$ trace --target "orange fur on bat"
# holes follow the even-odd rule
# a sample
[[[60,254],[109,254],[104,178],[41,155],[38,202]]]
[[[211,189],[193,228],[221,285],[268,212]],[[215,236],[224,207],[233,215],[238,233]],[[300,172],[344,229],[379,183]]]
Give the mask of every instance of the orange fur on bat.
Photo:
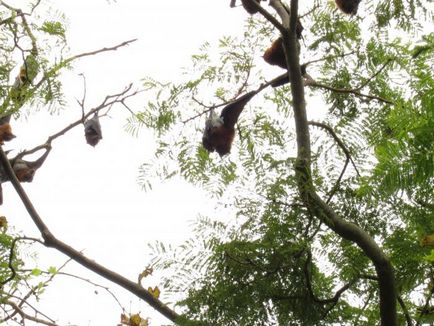
[[[235,135],[235,128],[227,127],[223,123],[219,124],[211,125],[207,131],[207,137],[204,137],[202,142],[205,149],[206,149],[210,152],[216,151],[221,157],[229,153],[230,153],[231,148]]]
[[[346,14],[354,15],[357,14],[358,7],[361,0],[335,0],[335,2],[337,6],[340,10]]]
[[[11,127],[9,123],[5,123],[1,125],[0,126],[0,144],[3,145],[4,143],[4,141],[9,141],[16,137],[17,136],[13,135]]]
[[[270,47],[265,51],[263,57],[264,61],[271,65],[276,65],[284,69],[287,69],[286,60],[284,50],[283,40],[281,36],[278,39],[274,40]],[[296,35],[297,39],[301,39],[302,35],[303,27],[299,19],[296,25]]]
[[[31,168],[26,167],[28,168],[22,167],[24,168],[17,169],[15,172],[15,174],[20,182],[32,182],[35,172],[35,170]]]
[[[264,52],[263,58],[268,64],[272,65],[276,65],[282,68],[287,69],[286,61],[283,46],[283,41],[281,37],[280,37],[274,41],[273,42],[271,46]]]
[[[32,182],[36,171],[34,168],[30,167],[28,163],[22,160],[15,160],[17,161],[13,162],[12,167],[17,178],[20,182]]]
[[[245,94],[223,108],[220,115],[217,114],[211,110],[209,117],[206,122],[204,133],[202,139],[202,145],[208,152],[212,152],[216,151],[221,157],[229,153],[230,153],[233,140],[235,136],[235,126],[240,115],[249,101],[258,92],[252,91]]]

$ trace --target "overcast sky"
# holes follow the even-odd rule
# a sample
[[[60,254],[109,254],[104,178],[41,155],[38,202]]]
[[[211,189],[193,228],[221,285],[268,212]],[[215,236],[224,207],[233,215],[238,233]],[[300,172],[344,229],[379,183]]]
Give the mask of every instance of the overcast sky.
[[[137,182],[139,165],[151,154],[153,142],[151,133],[143,132],[136,139],[124,132],[126,111],[119,107],[111,112],[112,118],[102,120],[103,140],[94,149],[85,143],[83,129],[79,127],[53,143],[53,149],[43,167],[37,173],[33,182],[24,186],[39,213],[55,236],[85,253],[90,258],[134,280],[147,264],[146,243],[158,240],[176,243],[188,237],[191,230],[189,226],[198,214],[213,207],[213,202],[190,185],[177,181],[155,186],[153,192],[143,192]],[[72,55],[118,44],[129,39],[138,38],[136,43],[116,51],[82,59],[74,64],[74,70],[62,75],[69,103],[61,115],[51,116],[43,112],[12,122],[17,139],[7,144],[6,149],[22,150],[31,148],[46,141],[47,137],[79,118],[82,112],[74,99],[82,97],[83,83],[79,74],[84,72],[87,82],[87,108],[91,109],[108,94],[117,93],[132,81],[138,85],[141,78],[149,76],[165,81],[176,79],[181,67],[188,65],[191,56],[205,40],[214,41],[223,35],[242,29],[244,14],[241,8],[230,10],[228,1],[208,1],[200,0],[164,1],[119,0],[115,2],[102,0],[51,1],[51,6],[64,12],[68,20],[68,42]],[[101,290],[97,296],[93,287],[82,282],[58,276],[37,304],[51,317],[58,318],[59,324],[94,325],[115,325],[119,322],[120,310],[112,298]],[[39,234],[10,184],[3,185],[4,201],[1,212],[18,231],[23,230],[25,235],[39,238]],[[74,263],[70,263],[67,270],[79,275],[111,286],[127,309],[151,318],[152,326],[169,324],[145,304],[140,304],[136,297],[100,279]],[[35,265],[42,269],[62,264],[67,258],[51,249],[40,248]],[[132,101],[131,108],[139,110],[143,108],[144,103]],[[10,0],[9,4],[19,7],[19,1]]]

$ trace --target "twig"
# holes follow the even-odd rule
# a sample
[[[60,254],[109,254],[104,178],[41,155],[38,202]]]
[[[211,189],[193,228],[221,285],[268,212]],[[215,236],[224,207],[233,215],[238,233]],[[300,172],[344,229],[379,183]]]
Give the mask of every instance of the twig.
[[[60,270],[68,263],[73,260],[70,257],[55,273],[51,273],[46,271],[41,271],[42,274],[47,274],[51,275],[49,279],[45,282],[44,281],[44,286],[49,282],[51,282],[54,277],[58,275],[65,276],[77,279],[84,282],[88,283],[93,286],[104,290],[110,294],[119,306],[121,310],[125,312],[125,309],[120,302],[120,301],[116,296],[110,289],[110,288],[99,284],[94,282],[89,279],[80,276],[65,272],[61,272]]]
[[[258,3],[255,1],[251,1],[250,0],[249,5],[251,5],[256,8],[258,12],[263,15],[263,17],[267,20],[273,25],[282,33],[286,32],[285,31],[285,27],[271,14],[266,10]],[[271,5],[272,0],[270,2],[270,7]]]
[[[332,308],[337,303],[341,295],[352,286],[359,280],[359,277],[357,277],[352,280],[348,283],[343,286],[338,290],[336,292],[334,296],[330,298],[324,299],[317,298],[315,294],[314,295],[311,279],[310,267],[312,260],[312,256],[311,252],[307,249],[307,257],[306,261],[304,265],[304,271],[308,289],[309,294],[313,300],[313,301],[322,304],[326,304],[331,303],[333,304]]]
[[[83,96],[81,101],[80,102],[77,98],[77,101],[80,106],[82,110],[82,118],[83,124],[85,120],[84,117],[85,113],[83,112],[85,111],[84,108],[86,97],[87,88],[86,85],[86,78],[84,74],[80,74],[80,75],[83,79]]]
[[[371,300],[373,295],[373,291],[369,291],[369,294],[363,306],[359,311],[360,311],[356,318],[354,322],[354,326],[357,326],[359,322],[361,316],[363,312],[366,308]]]
[[[11,244],[10,253],[9,252],[8,266],[11,271],[11,275],[5,280],[0,282],[1,286],[0,287],[1,288],[6,284],[15,278],[16,274],[16,271],[13,265],[14,252],[15,248],[17,242],[21,240],[28,240],[42,243],[39,239],[24,237],[16,237],[18,238],[14,238]]]
[[[426,311],[430,306],[430,301],[434,294],[434,286],[432,285],[434,280],[432,278],[427,286],[430,287],[430,288],[427,295],[424,306],[423,307],[420,311],[420,313],[417,319],[416,326],[417,326],[421,325],[421,321],[423,314],[424,316],[424,311]]]
[[[316,10],[316,9],[320,7],[320,6],[319,2],[318,4],[314,5],[309,11],[301,15],[300,16],[299,18],[301,19],[309,15]]]
[[[353,51],[339,55],[334,55],[326,56],[322,58],[312,60],[307,62],[302,65],[307,66],[311,64],[327,60],[337,58],[343,58],[343,57],[351,55],[356,53],[356,51]]]
[[[386,61],[381,68],[366,81],[359,86],[360,87],[355,88],[355,91],[359,91],[363,88],[368,84],[370,83],[370,81],[380,74],[386,67],[389,63],[393,61],[394,60],[390,59]]]
[[[201,102],[193,97],[193,101],[206,108],[207,109],[181,122],[184,124],[210,112],[210,111],[223,106],[228,105],[232,102],[236,101],[236,99],[231,100],[217,105],[209,106],[206,105]],[[254,91],[256,95],[266,88],[281,80],[283,77],[287,76],[287,74],[283,74],[269,81],[262,84]]]
[[[353,89],[345,89],[337,88],[326,85],[316,82],[312,80],[308,82],[304,85],[311,87],[321,88],[335,92],[340,93],[352,94],[359,97],[363,97],[371,100],[375,100],[389,104],[393,105],[395,103],[387,99],[377,96],[362,93],[357,90]]]
[[[29,292],[23,297],[19,297],[12,295],[9,297],[13,297],[19,300],[18,307],[23,308],[21,307],[25,304],[38,313],[47,319],[53,322],[55,321],[34,307],[27,300],[31,295],[35,294],[35,292],[33,288],[29,286],[31,288]],[[15,311],[3,319],[0,320],[0,323],[3,323],[12,318],[17,314],[18,314],[18,311]],[[51,277],[46,281],[43,284],[44,288],[50,282],[51,282],[56,274],[51,274]],[[41,240],[32,238],[27,238],[26,236],[25,240],[30,240],[41,243],[43,246],[44,244]],[[67,263],[68,263],[72,260],[70,259],[69,259],[57,269],[59,271],[65,267]],[[26,272],[26,270],[19,270],[22,272]]]
[[[346,160],[343,168],[336,182],[336,183],[332,189],[326,202],[328,204],[337,190],[345,172],[347,167],[348,163],[351,162],[356,172],[359,177],[361,176],[354,161],[353,160],[350,152],[345,145],[336,134],[332,128],[326,124],[312,121],[309,121],[308,124],[311,125],[323,128],[324,129],[329,132],[338,145],[343,151],[346,157]]]
[[[397,298],[397,299],[401,307],[401,308],[406,320],[407,326],[413,326],[413,323],[408,310],[401,296],[399,294]]]
[[[56,133],[48,137],[47,141],[43,144],[35,147],[29,150],[26,150],[18,154],[22,157],[36,152],[51,145],[52,141],[61,136],[62,136],[75,127],[83,123],[87,118],[105,108],[113,104],[118,103],[122,103],[124,100],[136,95],[140,91],[135,91],[129,94],[126,94],[132,89],[132,84],[130,84],[121,92],[117,94],[106,96],[102,103],[96,107],[90,110],[79,119],[69,125]],[[122,96],[122,100],[118,99]]]

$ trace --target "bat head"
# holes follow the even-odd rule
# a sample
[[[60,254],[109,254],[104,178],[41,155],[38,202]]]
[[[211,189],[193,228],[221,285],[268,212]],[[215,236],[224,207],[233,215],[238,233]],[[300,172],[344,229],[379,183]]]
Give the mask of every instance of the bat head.
[[[5,123],[0,126],[0,142],[3,143],[3,141],[9,141],[16,137],[12,132],[12,131],[11,127],[9,123]]]
[[[343,12],[350,15],[354,15],[357,14],[358,8],[359,5],[361,0],[336,0],[336,4],[339,9]]]
[[[32,182],[35,174],[36,169],[31,168],[27,165],[25,161],[21,160],[17,160],[17,161],[13,163],[13,169],[17,178],[20,182]]]

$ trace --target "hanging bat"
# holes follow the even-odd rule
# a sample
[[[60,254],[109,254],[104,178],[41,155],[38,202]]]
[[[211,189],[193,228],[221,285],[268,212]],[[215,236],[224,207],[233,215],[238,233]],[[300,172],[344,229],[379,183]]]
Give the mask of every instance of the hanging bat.
[[[11,126],[10,126],[9,122],[6,122],[0,125],[0,145],[4,145],[4,141],[9,141],[16,137],[12,132]]]
[[[258,12],[258,9],[253,5],[252,4],[253,1],[256,1],[260,6],[260,0],[241,0],[242,5],[245,10],[251,15],[252,15]],[[236,5],[236,0],[231,0],[230,5],[231,8],[234,8]],[[266,1],[264,0],[262,0],[262,1]]]
[[[259,5],[261,0],[241,0],[242,5],[245,10],[251,15],[252,15],[258,12],[258,9],[251,3],[254,1],[256,1]]]
[[[284,46],[282,37],[275,39],[269,48],[264,52],[263,57],[264,61],[271,65],[276,65],[284,69],[287,69],[286,59],[285,57]],[[301,24],[299,20],[297,20],[296,31],[296,36],[299,41],[302,37],[302,32],[304,28]]]
[[[202,140],[203,147],[210,152],[216,151],[221,157],[229,153],[235,136],[235,125],[238,121],[239,117],[245,106],[249,102],[251,98],[259,92],[257,91],[252,91],[247,93],[224,107],[221,112],[220,116],[212,110],[206,122],[205,128]]]
[[[34,161],[27,161],[22,158],[27,154],[24,152],[20,153],[14,158],[9,160],[11,167],[17,178],[21,182],[32,182],[36,171],[38,169],[42,166],[50,151],[51,151],[51,147],[49,144],[44,146],[45,150],[44,154],[41,157]],[[5,172],[3,165],[0,164],[0,206],[3,202],[3,195],[2,188],[1,184],[10,180],[9,176]],[[10,151],[6,151],[5,154],[6,154]]]
[[[335,0],[335,2],[337,6],[340,10],[346,14],[353,15],[357,14],[359,3],[360,5],[361,0]]]
[[[46,146],[44,154],[35,161],[27,161],[22,159],[23,153],[18,154],[15,158],[10,161],[13,170],[17,178],[21,182],[32,182],[36,171],[38,169],[42,166],[48,155],[51,150],[51,146]]]
[[[88,144],[95,147],[102,138],[102,132],[101,127],[97,113],[95,113],[94,117],[88,120],[84,123],[85,131],[85,137]]]

